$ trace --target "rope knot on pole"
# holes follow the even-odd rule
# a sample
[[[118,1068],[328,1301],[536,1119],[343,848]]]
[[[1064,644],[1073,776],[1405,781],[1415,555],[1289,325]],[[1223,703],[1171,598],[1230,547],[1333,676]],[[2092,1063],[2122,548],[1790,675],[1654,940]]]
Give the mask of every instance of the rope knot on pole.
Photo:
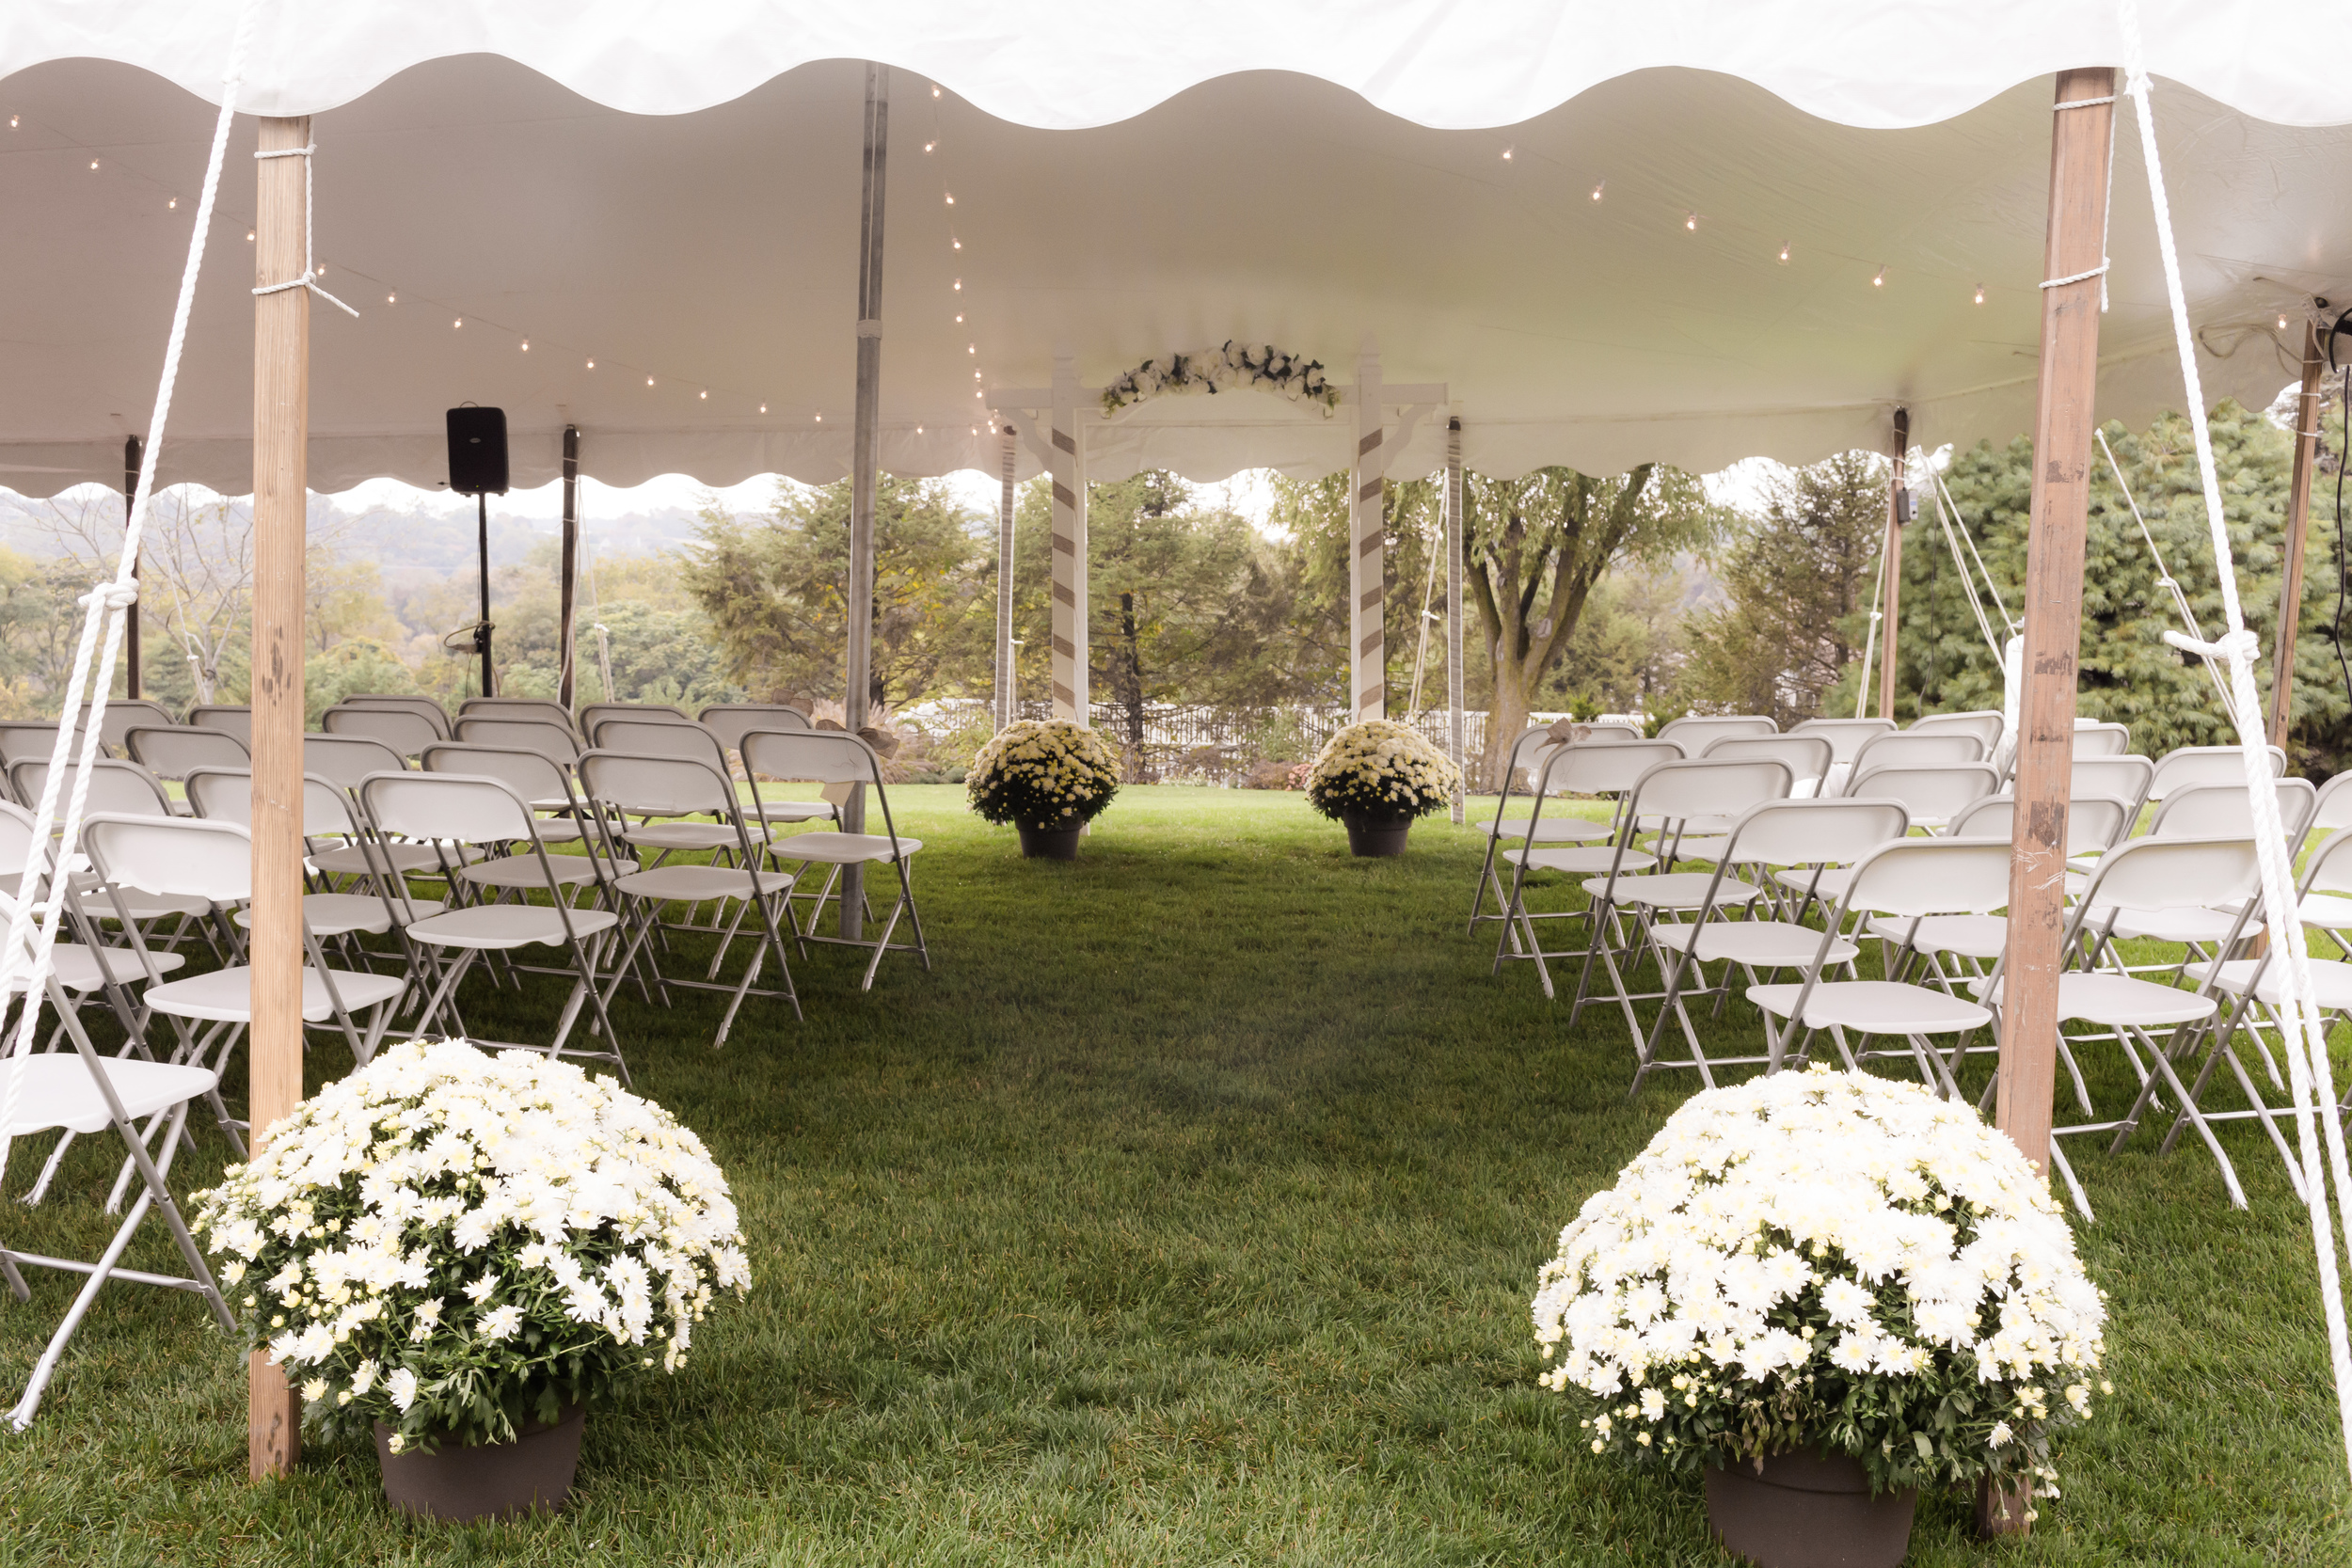
[[[135,583],[115,580],[95,584],[88,594],[81,596],[76,602],[93,610],[119,610],[127,609],[136,604],[140,598]]]
[[[258,297],[297,288],[306,289],[357,320],[359,312],[318,285],[311,234],[311,157],[316,150],[315,142],[297,148],[257,150],[253,155],[257,161],[283,157],[301,157],[304,161],[305,185],[304,214],[305,232],[304,270],[298,277],[281,282],[255,287],[251,293]]]

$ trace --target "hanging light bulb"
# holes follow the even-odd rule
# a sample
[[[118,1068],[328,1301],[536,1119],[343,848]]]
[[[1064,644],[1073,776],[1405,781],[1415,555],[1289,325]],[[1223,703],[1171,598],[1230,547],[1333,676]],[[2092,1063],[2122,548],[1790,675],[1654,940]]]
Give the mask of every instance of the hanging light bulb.
[[[87,166],[93,171],[98,170],[100,166],[100,161],[96,159],[92,159]]]
[[[592,372],[596,367],[596,361],[592,356],[586,359],[586,368]]]
[[[758,412],[762,415],[768,414],[768,406],[764,402],[758,405]]]
[[[2280,330],[2284,331],[2288,326],[2288,317],[2282,313],[2278,319],[2278,325]]]
[[[1696,213],[1692,212],[1686,214],[1685,227],[1687,230],[1694,231],[1698,223],[1698,218]]]
[[[1976,288],[1974,293],[1974,302],[1980,307],[1985,301],[1985,291],[1983,285],[1979,284]]]
[[[454,319],[453,324],[453,329],[462,329],[463,324],[463,317]]]
[[[699,399],[707,401],[708,395],[707,389],[701,389],[698,394]]]
[[[960,292],[962,286],[961,278],[959,277],[954,280],[953,285],[954,290]]]
[[[648,388],[652,388],[655,384],[655,377],[648,375],[645,383]]]
[[[255,241],[256,235],[254,231],[249,230],[246,237],[246,243],[251,243]]]
[[[918,436],[924,434],[924,427],[919,424],[916,428],[916,433]]]
[[[927,153],[932,152],[935,149],[935,142],[925,142],[923,150]]]
[[[961,324],[964,322],[964,315],[960,312],[955,317],[956,323]]]
[[[823,417],[821,413],[818,413],[815,417],[816,422],[822,422]]]
[[[1789,244],[1784,244],[1778,254],[1778,260],[1781,264],[1786,264],[1789,263],[1791,247]]]
[[[1871,280],[1874,287],[1883,287],[1885,280],[1885,269],[1883,265]]]
[[[167,210],[176,210],[177,204],[177,198],[174,196],[167,199]]]
[[[387,305],[393,305],[397,303],[396,292],[387,293]]]
[[[1603,199],[1605,190],[1606,181],[1602,180],[1594,186],[1590,195],[1591,201],[1598,202]]]
[[[941,89],[935,83],[930,87],[932,97],[937,98],[941,97]]]
[[[530,351],[530,341],[526,338],[521,341],[519,346],[521,352],[526,353]]]
[[[952,206],[956,204],[954,196],[950,193],[946,193],[945,198],[946,205]]]
[[[1507,146],[1501,153],[1502,161],[1513,161],[1515,149]]]
[[[19,122],[19,116],[12,114],[9,118],[9,125],[10,129],[18,128]]]
[[[955,239],[951,241],[952,248],[959,251],[961,250],[961,246],[960,239]]]
[[[977,343],[967,344],[967,354],[977,355]]]

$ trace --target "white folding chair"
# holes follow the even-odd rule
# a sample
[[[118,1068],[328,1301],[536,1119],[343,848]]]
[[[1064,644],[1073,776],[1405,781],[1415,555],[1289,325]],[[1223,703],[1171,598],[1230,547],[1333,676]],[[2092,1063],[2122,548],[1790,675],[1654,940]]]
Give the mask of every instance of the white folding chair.
[[[223,730],[233,735],[249,749],[252,742],[252,710],[248,705],[196,705],[189,708],[186,721],[189,726]]]
[[[600,751],[687,760],[717,767],[723,775],[727,772],[725,750],[716,736],[696,722],[672,711],[664,718],[648,720],[614,712],[612,704],[588,721],[594,746]],[[636,853],[654,852],[652,864],[659,865],[675,852],[733,854],[745,835],[730,817],[710,821],[676,820],[628,820],[619,835]]]
[[[0,769],[11,768],[21,761],[47,762],[54,754],[58,727],[55,722],[27,721],[0,721]]]
[[[224,944],[209,900],[154,894],[140,889],[118,889],[108,899],[91,901],[90,913],[94,919],[127,918],[144,928],[167,918],[178,922],[167,945],[175,950],[194,923],[226,962],[234,958],[233,936]],[[94,763],[85,811],[170,819],[182,815],[153,774],[134,761],[102,758]],[[49,763],[46,759],[13,764],[8,774],[20,800],[37,802],[47,780]],[[74,886],[86,894],[96,885],[88,873],[77,873]],[[72,783],[70,774],[59,791],[60,808]]]
[[[1597,844],[1547,842],[1545,802],[1565,796],[1624,796],[1655,766],[1686,760],[1681,743],[1664,740],[1609,741],[1596,745],[1588,741],[1547,750],[1535,774],[1529,818],[1513,824],[1518,842],[1506,847],[1500,838],[1489,841],[1491,849],[1513,873],[1510,889],[1495,888],[1503,926],[1492,972],[1499,975],[1505,958],[1533,960],[1547,998],[1555,995],[1548,960],[1576,956],[1572,949],[1545,950],[1536,935],[1536,922],[1555,919],[1586,920],[1597,917],[1593,910],[1536,911],[1527,906],[1527,879],[1532,872],[1548,872],[1572,877],[1621,870],[1645,870],[1657,863],[1655,857],[1631,846],[1632,822],[1620,812],[1604,840]],[[1495,876],[1490,859],[1487,876]]]
[[[580,709],[578,721],[580,731],[592,747],[600,745],[596,738],[598,723],[608,719],[628,720],[647,723],[667,721],[687,724],[696,722],[682,709],[672,705],[611,702],[588,705]]]
[[[2297,859],[2315,834],[2322,838],[2352,825],[2352,771],[2334,774],[2318,789],[2302,842],[2294,846]]]
[[[420,1020],[420,1032],[444,1018],[453,1037],[470,1037],[454,998],[458,982],[485,953],[511,954],[527,946],[552,946],[566,952],[573,983],[546,1054],[558,1058],[584,1004],[595,1011],[591,1029],[608,1044],[606,1051],[571,1053],[612,1062],[627,1085],[629,1073],[598,989],[596,953],[611,945],[621,917],[608,908],[574,906],[564,894],[587,882],[605,892],[610,876],[637,870],[633,863],[611,863],[599,856],[550,856],[528,800],[500,779],[426,771],[375,774],[361,782],[358,794],[363,815],[374,836],[488,848],[528,845],[523,852],[450,868],[468,882],[514,894],[517,902],[476,902],[425,916],[416,909],[404,878],[383,878],[385,895],[419,978],[435,977]],[[532,890],[548,895],[545,905],[521,901]]]
[[[86,1281],[40,1354],[8,1420],[19,1433],[29,1427],[63,1354],[103,1285],[116,1279],[192,1291],[201,1298],[224,1331],[236,1324],[167,1183],[192,1101],[209,1096],[217,1101],[217,1073],[198,1065],[101,1056],[77,1019],[74,1006],[54,976],[42,990],[72,1043],[72,1052],[15,1055],[0,1061],[0,1105],[13,1101],[12,1112],[0,1127],[0,1173],[14,1140],[54,1131],[69,1137],[114,1128],[142,1188],[106,1246],[94,1261],[62,1259],[0,1245],[0,1275],[20,1304],[31,1298],[21,1269],[36,1267],[83,1274]],[[160,1211],[188,1273],[176,1276],[121,1268],[120,1259],[151,1210]],[[18,972],[30,975],[29,955],[19,956]],[[19,1006],[36,1005],[31,995],[9,998]]]
[[[575,800],[567,769],[537,751],[448,740],[429,746],[420,756],[421,767],[427,771],[498,778],[528,801],[536,815],[541,839],[551,845],[584,841],[588,832],[581,820],[573,815]]]
[[[1923,715],[1915,721],[1904,733],[1926,734],[1955,732],[1974,735],[1983,745],[1983,759],[1992,759],[2006,736],[2005,717],[1999,710],[1970,710]]]
[[[2226,948],[2243,912],[2234,895],[2209,904],[2173,903],[2159,909],[2120,909],[2100,929],[2099,942],[2118,974],[2185,973],[2187,964],[2227,958]],[[2151,824],[2147,839],[2244,838],[2254,833],[2254,816],[2247,787],[2242,782],[2183,785],[2163,799]],[[2299,844],[2317,800],[2314,787],[2305,779],[2281,779],[2275,782],[2282,828],[2289,853]],[[2129,965],[2113,943],[2122,940],[2150,940],[2185,946],[2185,956],[2179,962]]]
[[[1935,831],[1943,829],[1964,808],[1997,792],[2000,779],[1991,763],[1923,764],[1901,763],[1882,766],[1867,761],[1859,766],[1845,793],[1851,798],[1897,800],[1905,807],[1911,826]]]
[[[453,727],[455,740],[469,744],[532,751],[569,771],[582,748],[571,726],[539,718],[512,718],[500,715],[485,717],[470,713],[461,714]]]
[[[1694,1068],[1706,1087],[1715,1087],[1715,1067],[1767,1062],[1768,1055],[1708,1059],[1686,1007],[1692,995],[1714,995],[1720,1007],[1730,991],[1735,968],[1752,987],[1765,983],[1764,975],[1779,970],[1804,971],[1810,965],[1845,966],[1851,979],[1858,944],[1833,932],[1825,951],[1821,933],[1798,923],[1766,918],[1732,919],[1733,908],[1751,908],[1754,901],[1724,891],[1745,887],[1736,873],[1825,863],[1851,858],[1856,845],[1874,845],[1903,837],[1909,826],[1903,807],[1893,801],[1810,799],[1769,800],[1752,807],[1733,824],[1694,919],[1687,924],[1655,923],[1649,932],[1666,971],[1663,1004],[1646,1040],[1639,1042],[1634,1094],[1651,1071],[1662,1068]],[[1683,1059],[1663,1059],[1659,1053],[1669,1015],[1678,1022],[1689,1054]],[[1724,964],[1721,985],[1707,985],[1705,964]]]
[[[1854,781],[1875,769],[1890,768],[1935,768],[1955,766],[1981,761],[1987,752],[1978,736],[1956,728],[1927,731],[1893,732],[1865,738],[1848,760],[1845,781],[1837,793],[1855,795]]]
[[[1503,785],[1494,817],[1476,824],[1487,840],[1475,891],[1468,929],[1473,931],[1481,921],[1503,919],[1507,897],[1495,868],[1498,847],[1502,841],[1514,840],[1523,848],[1532,844],[1570,844],[1606,842],[1613,836],[1613,828],[1559,813],[1537,823],[1533,818],[1510,819],[1507,813],[1522,770],[1540,778],[1551,753],[1560,744],[1549,726],[1534,726],[1523,732],[1512,746],[1503,774]],[[1484,902],[1489,888],[1495,895],[1499,912],[1491,915],[1484,913]]]
[[[328,708],[321,717],[322,729],[330,736],[351,736],[373,739],[389,747],[405,758],[419,756],[427,746],[450,738],[450,727],[445,716],[431,720],[413,707],[348,703]]]
[[[2125,724],[2077,721],[2073,736],[2073,755],[2081,758],[2130,755],[2130,732]]]
[[[203,899],[221,909],[243,906],[251,900],[251,833],[245,824],[215,819],[135,817],[98,814],[86,818],[85,839],[93,865],[110,889],[134,889],[158,895]],[[251,1020],[251,969],[242,963],[168,982],[134,926],[130,949],[151,965],[142,1000],[150,1012],[171,1019],[180,1044],[172,1059],[208,1067],[217,1074]],[[302,938],[306,954],[301,1011],[306,1028],[333,1023],[359,1066],[368,1063],[390,1021],[391,1006],[407,985],[405,978],[331,969],[306,920]],[[364,1029],[356,1018],[368,1014]]]
[[[451,714],[437,699],[413,694],[383,694],[351,693],[343,696],[337,706],[344,708],[371,707],[401,709],[414,713],[435,726],[443,739],[451,736]]]
[[[198,768],[250,768],[249,748],[230,730],[215,728],[139,725],[126,730],[124,743],[128,757],[162,779],[182,780]]]
[[[122,752],[128,731],[133,727],[172,726],[176,721],[169,709],[160,703],[140,699],[111,698],[101,721],[101,743],[118,754]],[[85,703],[76,729],[86,733],[91,705]]]
[[[1692,755],[1703,754],[1713,742],[1731,737],[1750,738],[1773,736],[1780,732],[1777,721],[1766,715],[1694,715],[1674,719],[1661,727],[1657,738],[1677,740]]]
[[[2159,801],[2174,791],[2201,784],[2245,784],[2246,773],[2240,747],[2233,746],[2180,747],[2156,759],[2147,798]],[[2275,744],[2266,748],[2275,778],[2285,773],[2286,761],[2283,750]]]
[[[495,697],[466,698],[460,705],[458,718],[526,720],[550,723],[568,730],[575,728],[574,715],[561,704],[548,699]]]
[[[346,791],[355,788],[359,781],[373,772],[404,770],[408,765],[403,752],[386,741],[360,734],[305,734],[301,739],[304,773],[325,779]]]
[[[607,992],[608,1002],[655,930],[660,908],[667,903],[714,904],[714,927],[730,903],[735,909],[705,976],[700,981],[657,974],[661,985],[729,991],[731,996],[712,1044],[723,1045],[747,995],[784,999],[802,1016],[776,916],[781,907],[787,929],[791,925],[788,898],[795,878],[781,871],[761,868],[729,774],[716,764],[700,758],[628,754],[598,749],[583,753],[579,767],[583,788],[597,823],[625,822],[633,817],[708,816],[734,829],[738,857],[737,865],[677,863],[650,867],[615,878],[618,894],[643,907],[644,916],[613,968]],[[726,950],[745,915],[755,911],[760,926],[741,980],[731,987],[717,980]],[[773,952],[784,989],[753,990],[766,955]]]
[[[1745,996],[1764,1012],[1771,1069],[1805,1055],[1815,1036],[1826,1029],[1849,1069],[1859,1069],[1861,1061],[1847,1037],[1902,1038],[1924,1082],[1951,1097],[1959,1094],[1953,1068],[1972,1033],[1994,1022],[1991,1009],[1946,991],[1900,980],[1826,979],[1823,975],[1844,945],[1840,934],[1850,915],[1865,927],[1873,917],[1906,919],[1990,912],[2008,904],[2010,845],[2007,839],[1903,838],[1883,843],[1861,858],[1818,940],[1817,951],[1800,981],[1749,987]],[[1949,1061],[1929,1042],[1938,1036],[1958,1036]]]
[[[1762,736],[1723,736],[1712,740],[1695,754],[1710,760],[1749,760],[1770,758],[1786,762],[1792,770],[1792,799],[1818,795],[1833,763],[1834,749],[1829,737],[1816,734]]]
[[[783,704],[712,704],[700,709],[698,721],[712,731],[730,751],[739,750],[742,736],[754,730],[787,731],[812,728],[807,716]]]
[[[2209,977],[2192,990],[2116,973],[2070,969],[2058,976],[2058,1021],[2086,1022],[2110,1032],[2141,1087],[2141,1099],[2124,1118],[2052,1127],[2051,1159],[2086,1220],[2094,1218],[2087,1197],[2063,1151],[2061,1138],[2093,1132],[2116,1132],[2119,1146],[2136,1123],[2158,1079],[2171,1090],[2216,1160],[2233,1206],[2247,1208],[2244,1193],[2228,1157],[2172,1066],[2173,1053],[2189,1038],[2181,1030],[2212,1022],[2221,1008]],[[2252,838],[2147,838],[2126,842],[2102,858],[2070,920],[2061,953],[2091,950],[2111,938],[2120,916],[2194,909],[2214,900],[2245,900],[2222,949],[2234,948],[2259,898],[2260,872]],[[2060,1058],[2074,1076],[2079,1102],[2089,1105],[2074,1051],[2090,1037],[2069,1037],[2061,1026],[2056,1041]],[[1972,987],[2000,1007],[2002,988],[1994,978]],[[2152,1036],[2156,1029],[2168,1035],[2161,1044]]]
[[[927,972],[932,967],[912,889],[911,861],[923,843],[898,833],[887,802],[879,760],[862,739],[845,733],[807,731],[752,731],[741,738],[741,752],[746,768],[755,776],[870,786],[872,806],[882,814],[884,832],[811,832],[771,837],[766,847],[775,863],[825,864],[829,870],[798,940],[868,948],[872,951],[860,988],[869,990],[883,954],[893,951],[915,953]],[[899,893],[879,939],[818,935],[815,931],[826,899],[833,895],[845,866],[889,865],[897,874]],[[914,942],[894,945],[889,941],[902,913],[910,920]]]
[[[1774,759],[1664,762],[1645,771],[1628,793],[1622,816],[1629,829],[1618,840],[1619,863],[1581,884],[1591,902],[1588,938],[1569,1022],[1573,1029],[1591,994],[1597,959],[1625,1017],[1637,1053],[1645,1033],[1632,1004],[1642,1000],[1662,1000],[1665,991],[1632,993],[1626,978],[1646,951],[1656,958],[1662,977],[1668,960],[1652,937],[1652,927],[1663,918],[1698,910],[1710,900],[1723,907],[1746,910],[1763,895],[1758,887],[1711,872],[1675,872],[1672,845],[1690,821],[1732,821],[1761,802],[1788,799],[1794,780],[1788,764]],[[1624,864],[1621,854],[1645,819],[1659,822],[1657,864],[1668,870],[1639,869]],[[1624,966],[1612,941],[1621,912],[1634,916],[1634,933],[1624,944]]]

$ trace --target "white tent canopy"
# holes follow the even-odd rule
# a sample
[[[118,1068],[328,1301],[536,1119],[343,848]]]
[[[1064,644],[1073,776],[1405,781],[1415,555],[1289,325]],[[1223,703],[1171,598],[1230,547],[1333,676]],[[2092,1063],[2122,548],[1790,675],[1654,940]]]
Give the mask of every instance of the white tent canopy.
[[[1707,469],[1755,453],[1794,461],[1883,440],[1898,404],[1926,443],[2012,437],[2031,420],[2049,141],[2047,70],[2121,56],[2107,4],[1862,5],[1819,0],[1626,7],[1525,3],[1160,7],[1102,29],[1097,7],[914,4],[423,4],[320,11],[265,4],[241,105],[316,115],[316,254],[362,319],[321,316],[312,338],[310,485],[445,477],[441,410],[468,399],[508,410],[518,484],[553,478],[562,426],[584,430],[584,470],[612,484],[678,471],[719,484],[771,470],[819,483],[848,471],[862,57],[904,66],[894,107],[881,466],[906,475],[997,466],[981,390],[1048,383],[1058,346],[1096,386],[1152,356],[1245,339],[1318,356],[1342,384],[1369,336],[1387,381],[1445,384],[1471,468],[1504,474],[1556,461],[1603,472],[1652,458]],[[152,388],[235,0],[11,7],[0,29],[0,210],[40,238],[0,260],[0,484],[39,495],[87,480],[114,483]],[[2352,294],[2352,131],[2284,128],[2352,122],[2352,78],[2308,67],[2352,39],[2342,6],[2148,5],[2151,67],[2181,84],[2163,98],[2164,138],[2210,393],[2266,401],[2288,377],[2310,295]],[[161,477],[241,491],[250,477],[249,179],[228,181]],[[1244,393],[1160,400],[1089,436],[1090,478],[1162,466],[1204,480],[1260,465],[1312,475],[1349,465],[1354,421]],[[2137,420],[2181,398],[2135,147],[2118,148],[2112,311],[2103,325],[2102,415]],[[1437,467],[1443,420],[1428,420],[1391,473]]]

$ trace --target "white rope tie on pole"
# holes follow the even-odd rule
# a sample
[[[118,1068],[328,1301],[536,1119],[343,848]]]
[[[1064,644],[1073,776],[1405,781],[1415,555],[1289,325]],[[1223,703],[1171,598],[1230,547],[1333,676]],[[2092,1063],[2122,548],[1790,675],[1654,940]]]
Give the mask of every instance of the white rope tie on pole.
[[[311,230],[311,216],[314,207],[311,198],[311,159],[317,149],[314,142],[299,148],[258,150],[253,155],[256,160],[297,156],[304,159],[305,187],[305,245],[304,270],[299,277],[278,283],[254,287],[252,292],[257,297],[297,288],[304,288],[357,319],[359,312],[326,291],[317,283]]]
[[[2216,468],[2184,285],[2153,118],[2153,85],[2144,69],[2137,0],[2119,0],[2126,66],[2125,94],[2134,105],[2224,606],[2227,632],[2210,644],[2167,633],[2167,641],[2227,660],[2237,697],[2236,719],[2252,814],[2265,921],[2274,953],[2281,956],[2280,1033],[2288,1059],[2303,1177],[2347,1467],[2352,1472],[2352,1364],[2328,1179],[2332,1176],[2336,1210],[2352,1243],[2352,1182],[2328,1055],[2324,1021],[2315,1002],[2309,958],[2264,729],[2264,712],[2252,672],[2260,642],[2245,625]]]
[[[34,816],[30,848],[0,960],[0,1008],[21,994],[24,999],[0,1101],[0,1131],[12,1126],[22,1093],[22,1061],[37,1045],[40,1004],[54,967],[54,950],[78,854],[78,837],[98,755],[125,610],[137,602],[136,563],[167,424],[242,76],[260,0],[246,0],[232,40],[221,102],[173,315],[161,378],[115,576],[80,598],[87,610],[64,695],[58,732]],[[53,829],[56,836],[56,876],[48,879]],[[62,823],[57,816],[58,797],[72,779]]]

